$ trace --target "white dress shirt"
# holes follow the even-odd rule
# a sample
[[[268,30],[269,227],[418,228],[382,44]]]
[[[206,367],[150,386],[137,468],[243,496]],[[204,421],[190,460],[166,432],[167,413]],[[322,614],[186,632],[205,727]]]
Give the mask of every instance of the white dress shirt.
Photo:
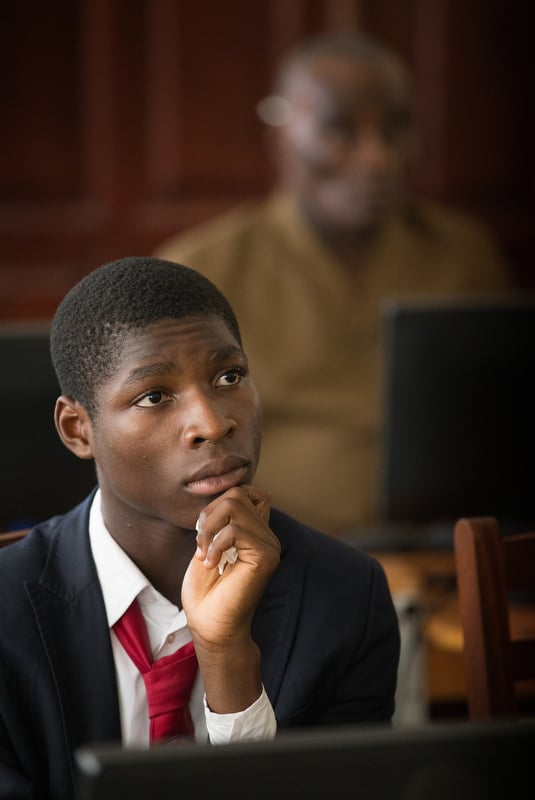
[[[148,746],[150,726],[144,682],[141,675],[119,641],[112,628],[136,597],[145,619],[154,659],[169,655],[191,640],[185,613],[159,593],[110,535],[102,519],[99,490],[97,492],[90,511],[89,530],[91,548],[103,594],[110,633],[118,686],[122,739],[123,745],[135,747]],[[206,741],[207,736],[212,744],[222,744],[237,740],[272,739],[276,732],[276,722],[273,709],[264,688],[260,697],[248,708],[241,712],[221,715],[211,712],[207,706],[201,674],[198,670],[190,702],[190,708],[197,741]]]

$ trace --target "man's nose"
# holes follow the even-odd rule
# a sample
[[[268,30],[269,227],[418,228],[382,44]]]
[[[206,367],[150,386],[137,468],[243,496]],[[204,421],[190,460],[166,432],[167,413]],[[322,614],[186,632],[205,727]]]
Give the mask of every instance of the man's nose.
[[[348,165],[353,166],[360,169],[364,168],[372,171],[381,171],[388,170],[390,166],[392,158],[392,147],[386,140],[380,131],[369,130],[360,132],[348,149],[347,158]]]
[[[190,448],[207,441],[217,442],[227,438],[231,438],[235,431],[237,426],[236,420],[226,412],[222,406],[213,398],[202,392],[196,392],[194,397],[190,398],[187,405],[186,420],[184,427],[184,438]]]

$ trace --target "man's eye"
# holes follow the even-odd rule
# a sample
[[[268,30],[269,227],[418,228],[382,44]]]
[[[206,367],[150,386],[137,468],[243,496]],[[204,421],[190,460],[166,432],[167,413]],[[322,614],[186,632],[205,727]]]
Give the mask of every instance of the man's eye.
[[[158,390],[153,390],[140,398],[136,403],[137,406],[144,407],[152,407],[161,404],[165,400],[167,396],[162,391]]]
[[[401,111],[392,115],[391,118],[386,121],[383,127],[383,135],[385,140],[390,142],[398,140],[410,130],[411,121],[408,112]]]
[[[352,140],[356,134],[356,127],[354,123],[351,119],[337,117],[325,120],[323,126],[323,133],[337,140],[347,142]]]
[[[245,370],[237,368],[226,371],[221,375],[217,382],[217,385],[232,386],[238,384],[241,380],[246,374]]]

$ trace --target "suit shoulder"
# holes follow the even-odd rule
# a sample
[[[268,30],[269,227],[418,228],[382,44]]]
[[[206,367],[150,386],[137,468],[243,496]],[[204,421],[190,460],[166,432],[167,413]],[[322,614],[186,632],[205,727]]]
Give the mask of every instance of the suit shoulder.
[[[45,557],[54,535],[56,529],[61,517],[55,517],[36,525],[21,539],[7,546],[0,549],[0,575],[2,575],[4,570],[8,572],[14,569],[19,564],[29,564],[35,562],[40,563]]]
[[[75,507],[63,514],[52,517],[35,525],[24,538],[5,547],[0,549],[0,592],[7,585],[39,577],[52,551],[56,546],[58,538],[63,531],[70,535],[71,531],[81,528],[86,529],[90,506],[95,490],[90,495]]]
[[[338,568],[352,572],[356,569],[369,571],[375,569],[379,564],[370,555],[347,542],[310,527],[278,509],[272,509],[270,523],[272,529],[281,542],[283,549],[294,551],[301,550],[307,553],[311,560],[320,566],[325,566],[331,563],[336,564]]]

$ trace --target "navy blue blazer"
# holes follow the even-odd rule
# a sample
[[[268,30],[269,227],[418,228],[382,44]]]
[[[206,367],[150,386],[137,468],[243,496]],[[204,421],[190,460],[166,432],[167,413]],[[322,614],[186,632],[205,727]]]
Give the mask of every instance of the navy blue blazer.
[[[73,510],[39,525],[23,540],[0,550],[0,798],[67,800],[76,796],[76,771],[72,753],[83,744],[120,740],[120,719],[113,658],[103,598],[89,544],[88,521],[91,496]],[[262,653],[262,678],[280,727],[390,721],[393,713],[400,641],[397,618],[382,568],[376,561],[350,545],[306,527],[278,510],[271,510],[270,526],[282,543],[281,563],[269,582],[254,617],[252,634]]]

